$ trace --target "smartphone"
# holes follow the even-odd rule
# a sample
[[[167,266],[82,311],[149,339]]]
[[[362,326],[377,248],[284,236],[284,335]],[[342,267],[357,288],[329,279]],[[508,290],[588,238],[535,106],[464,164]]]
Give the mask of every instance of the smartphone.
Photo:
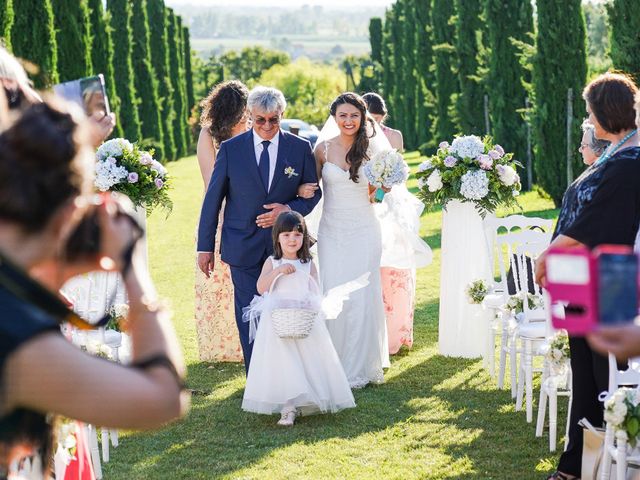
[[[638,257],[632,253],[617,253],[601,252],[598,256],[597,264],[598,278],[597,298],[599,323],[603,325],[614,325],[633,321],[638,314]]]
[[[107,116],[110,112],[109,102],[108,100],[104,78],[103,74],[99,74],[95,76],[87,77],[54,85],[53,89],[56,94],[76,103],[83,108],[87,116],[91,116],[97,111],[102,111]]]

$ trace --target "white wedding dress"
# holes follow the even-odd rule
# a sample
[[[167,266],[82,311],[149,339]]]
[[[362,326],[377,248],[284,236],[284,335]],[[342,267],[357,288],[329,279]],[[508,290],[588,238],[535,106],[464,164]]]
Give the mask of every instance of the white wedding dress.
[[[380,262],[382,251],[381,230],[373,205],[369,201],[368,184],[361,166],[357,183],[350,180],[349,173],[328,160],[322,167],[323,206],[318,231],[318,250],[319,272],[323,291],[353,280],[370,271],[369,285],[351,294],[336,320],[327,320],[327,327],[350,384],[352,388],[360,388],[370,383],[381,383],[383,379],[383,368],[389,368],[389,354],[383,301],[380,278]]]

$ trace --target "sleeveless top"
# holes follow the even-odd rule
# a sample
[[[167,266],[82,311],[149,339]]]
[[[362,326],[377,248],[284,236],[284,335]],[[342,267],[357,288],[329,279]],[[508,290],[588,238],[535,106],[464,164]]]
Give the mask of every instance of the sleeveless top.
[[[16,297],[0,284],[0,399],[4,394],[4,370],[6,362],[15,351],[28,341],[44,333],[51,332],[61,334],[59,324],[56,320],[36,307]],[[8,412],[0,412],[0,480],[5,479],[8,474],[9,460],[7,456],[11,448],[18,446],[27,446],[40,450],[42,457],[42,465],[49,465],[52,451],[52,428],[45,414],[22,408],[18,408]]]

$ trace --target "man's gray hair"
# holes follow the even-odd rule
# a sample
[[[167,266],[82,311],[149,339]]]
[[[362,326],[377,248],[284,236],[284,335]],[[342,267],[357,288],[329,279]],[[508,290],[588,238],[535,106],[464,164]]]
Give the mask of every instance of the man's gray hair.
[[[274,112],[283,113],[286,108],[286,101],[283,93],[279,90],[274,88],[261,86],[257,86],[250,91],[247,101],[247,106],[250,112],[255,108],[266,113],[272,113]]]
[[[610,144],[610,142],[606,140],[597,139],[595,136],[595,126],[587,119],[585,119],[582,124],[581,127],[584,132],[588,133],[589,137],[589,146],[592,151],[597,155],[601,155]]]

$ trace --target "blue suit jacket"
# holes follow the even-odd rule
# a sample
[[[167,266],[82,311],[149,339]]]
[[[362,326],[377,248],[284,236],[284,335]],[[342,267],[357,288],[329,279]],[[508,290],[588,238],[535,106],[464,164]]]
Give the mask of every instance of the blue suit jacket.
[[[253,141],[253,131],[250,130],[222,143],[216,159],[211,179],[203,202],[199,224],[197,250],[201,252],[211,252],[215,250],[217,224],[222,203],[226,198],[221,243],[222,260],[232,266],[247,267],[256,265],[273,252],[271,229],[259,228],[256,224],[256,216],[267,212],[262,205],[273,203],[286,204],[303,215],[309,214],[322,196],[319,188],[312,199],[297,198],[297,189],[302,183],[318,183],[315,161],[309,142],[287,132],[279,132],[278,153],[274,175],[268,194],[261,181]],[[297,175],[287,176],[284,171],[290,166]]]

